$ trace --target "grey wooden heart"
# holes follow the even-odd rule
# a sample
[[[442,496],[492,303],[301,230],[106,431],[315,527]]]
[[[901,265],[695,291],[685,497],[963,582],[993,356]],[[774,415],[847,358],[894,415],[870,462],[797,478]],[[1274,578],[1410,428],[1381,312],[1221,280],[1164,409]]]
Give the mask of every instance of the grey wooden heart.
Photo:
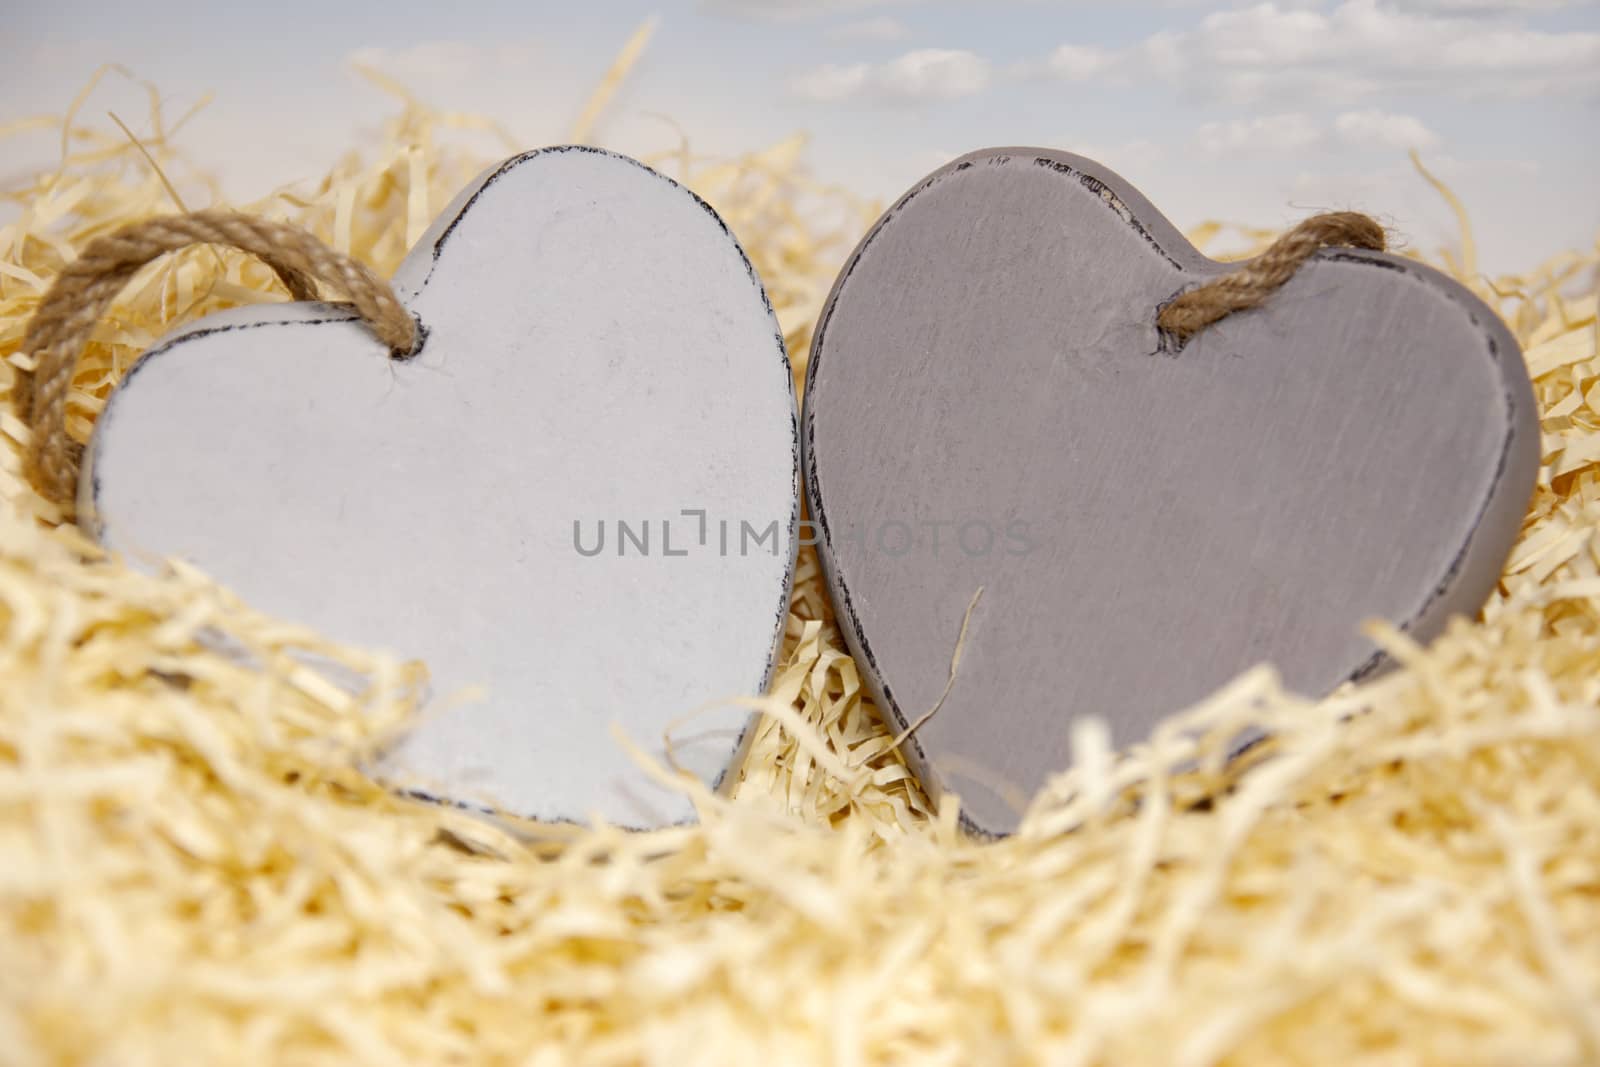
[[[183,556],[264,609],[342,640],[381,646],[426,661],[439,696],[481,685],[484,699],[451,707],[438,700],[380,770],[434,796],[545,820],[586,820],[594,814],[635,827],[690,819],[689,801],[654,785],[610,733],[613,722],[659,758],[667,726],[707,702],[760,693],[767,685],[785,619],[798,522],[798,447],[792,380],[778,325],[750,263],[717,215],[692,193],[633,160],[588,148],[528,152],[483,175],[442,214],[395,275],[394,287],[426,332],[420,353],[398,362],[345,307],[311,303],[259,305],[211,316],[157,344],[127,375],[98,421],[80,483],[81,509],[107,544],[134,560]],[[730,709],[678,732],[677,763],[712,781],[734,765],[748,711]]]
[[[1444,275],[1394,255],[1354,250],[1320,251],[1260,307],[1222,319],[1177,350],[1155,325],[1159,308],[1180,292],[1230,269],[1201,255],[1133,188],[1093,161],[1044,149],[1018,148],[975,152],[933,173],[885,213],[844,265],[818,325],[808,376],[802,438],[806,490],[826,576],[848,640],[882,705],[902,729],[939,701],[965,611],[980,586],[956,680],[940,709],[910,739],[910,754],[931,787],[959,791],[969,828],[1007,833],[1020,817],[998,782],[1028,796],[1067,763],[1070,719],[1101,715],[1124,745],[1257,662],[1270,661],[1296,690],[1319,695],[1382,664],[1359,624],[1386,618],[1426,641],[1454,614],[1474,614],[1495,585],[1533,489],[1539,453],[1534,397],[1515,341],[1488,308]]]

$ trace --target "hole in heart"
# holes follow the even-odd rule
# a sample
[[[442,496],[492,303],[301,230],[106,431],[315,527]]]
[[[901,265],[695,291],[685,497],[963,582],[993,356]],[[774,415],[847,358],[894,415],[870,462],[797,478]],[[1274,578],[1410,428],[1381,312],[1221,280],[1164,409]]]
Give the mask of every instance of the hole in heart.
[[[1155,309],[1155,328],[1157,339],[1157,346],[1153,354],[1175,356],[1179,354],[1185,346],[1187,339],[1161,326],[1160,321],[1162,314],[1166,307],[1178,299],[1187,290],[1185,286],[1157,305]]]
[[[398,361],[405,361],[413,358],[422,352],[427,341],[430,331],[417,315],[413,314],[413,319],[416,325],[415,342],[409,350],[391,349],[391,357]]]

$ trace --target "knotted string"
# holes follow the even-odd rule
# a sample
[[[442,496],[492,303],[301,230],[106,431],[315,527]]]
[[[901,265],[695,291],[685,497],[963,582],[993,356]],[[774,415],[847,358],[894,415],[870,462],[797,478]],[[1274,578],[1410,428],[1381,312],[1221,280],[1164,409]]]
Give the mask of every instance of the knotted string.
[[[1323,247],[1340,246],[1382,251],[1386,246],[1383,228],[1369,216],[1355,212],[1331,212],[1309,217],[1282,235],[1259,256],[1242,264],[1238,269],[1185,292],[1163,307],[1158,316],[1158,326],[1181,344],[1210,325],[1235,312],[1256,307],[1292,277],[1306,260]]]
[[[28,324],[22,350],[32,356],[33,369],[20,375],[19,414],[32,432],[25,456],[25,471],[38,490],[71,517],[75,507],[81,447],[69,437],[66,427],[67,399],[77,363],[96,325],[125,285],[145,265],[163,255],[197,244],[229,245],[254,255],[271,266],[295,300],[316,300],[319,281],[347,297],[362,320],[398,356],[410,355],[418,345],[418,324],[399,301],[391,287],[364,264],[325,245],[313,235],[294,225],[229,211],[203,211],[136,222],[95,240],[57,275]]]

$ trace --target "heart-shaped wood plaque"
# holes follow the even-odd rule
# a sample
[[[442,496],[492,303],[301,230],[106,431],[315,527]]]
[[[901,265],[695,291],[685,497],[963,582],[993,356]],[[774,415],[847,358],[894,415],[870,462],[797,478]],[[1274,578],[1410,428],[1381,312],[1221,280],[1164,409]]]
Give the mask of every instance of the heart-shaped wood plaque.
[[[593,813],[632,827],[685,821],[693,811],[682,795],[653,786],[611,734],[612,723],[658,753],[668,724],[708,702],[763,692],[783,630],[798,524],[798,447],[792,381],[778,325],[748,259],[712,209],[687,190],[633,160],[592,149],[559,147],[518,156],[473,183],[420,241],[393,281],[426,336],[417,355],[397,361],[346,308],[311,302],[257,306],[209,317],[155,346],[119,385],[97,425],[80,484],[80,509],[105,543],[132,559],[177,556],[190,560],[261,608],[343,640],[387,647],[427,662],[435,695],[482,685],[485,699],[458,707],[433,706],[384,767],[433,795],[543,820],[587,820]],[[745,710],[683,731],[675,760],[709,780],[722,776],[737,757]]]
[[[1256,663],[1270,661],[1294,689],[1321,695],[1381,664],[1360,624],[1386,618],[1426,641],[1454,614],[1475,614],[1496,583],[1534,486],[1539,451],[1534,399],[1516,343],[1494,314],[1462,287],[1433,270],[1388,253],[1322,250],[1258,308],[1225,317],[1178,348],[1157,329],[1157,312],[1178,293],[1233,269],[1205,258],[1132,187],[1090,160],[1042,149],[979,151],[938,170],[892,206],[850,257],[821,316],[809,369],[803,428],[805,487],[825,569],[844,630],[882,705],[903,729],[939,701],[968,604],[981,587],[949,696],[908,742],[928,785],[958,791],[969,828],[996,834],[1014,829],[1020,814],[1005,793],[1029,795],[1069,761],[1069,720],[1100,715],[1125,744]]]

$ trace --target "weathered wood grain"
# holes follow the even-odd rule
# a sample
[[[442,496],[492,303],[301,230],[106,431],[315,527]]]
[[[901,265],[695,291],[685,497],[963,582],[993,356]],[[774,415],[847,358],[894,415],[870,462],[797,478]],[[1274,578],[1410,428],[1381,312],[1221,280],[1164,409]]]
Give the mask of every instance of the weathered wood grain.
[[[822,314],[810,366],[802,433],[808,502],[821,531],[819,549],[847,637],[889,714],[903,727],[938,701],[967,603],[981,586],[956,683],[940,711],[913,737],[912,754],[930,785],[960,792],[970,828],[995,834],[1013,829],[1019,816],[997,783],[1029,795],[1069,761],[1068,726],[1074,715],[1102,715],[1124,745],[1258,661],[1272,661],[1293,688],[1319,695],[1380,665],[1375,648],[1357,629],[1366,618],[1389,618],[1425,641],[1453,614],[1474,614],[1496,582],[1533,488],[1539,449],[1532,395],[1517,345],[1490,310],[1442,274],[1390,254],[1324,250],[1262,307],[1223,320],[1174,353],[1155,328],[1157,308],[1184,288],[1228,269],[1201,256],[1140,194],[1095,162],[1061,153],[1017,147],[974,153],[936,172],[893,206],[850,257]]]
[[[790,373],[775,319],[747,258],[713,211],[690,192],[631,160],[576,147],[520,155],[474,183],[416,246],[395,283],[427,334],[420,354],[399,363],[344,309],[320,304],[263,305],[210,317],[156,346],[113,394],[89,449],[82,501],[107,545],[136,559],[174,555],[190,560],[261,608],[343,640],[379,645],[428,662],[436,696],[426,718],[381,769],[433,796],[547,820],[587,820],[592,813],[635,827],[682,821],[693,814],[684,798],[651,785],[609,734],[613,722],[658,755],[666,724],[709,701],[763,691],[783,629],[798,523],[798,448]],[[732,710],[686,727],[676,759],[709,780],[734,761],[746,712]],[[716,523],[750,523],[765,539],[723,550]],[[457,706],[445,698],[475,684],[485,697]]]

